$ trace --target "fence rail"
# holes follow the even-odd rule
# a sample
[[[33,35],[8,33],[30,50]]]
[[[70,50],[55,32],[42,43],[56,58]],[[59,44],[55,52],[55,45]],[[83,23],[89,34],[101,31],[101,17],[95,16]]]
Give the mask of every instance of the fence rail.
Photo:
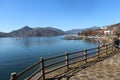
[[[18,78],[22,76],[32,69],[37,66],[40,66],[36,71],[25,78],[25,80],[32,80],[32,79],[33,78],[33,80],[44,80],[46,79],[46,74],[47,74],[62,68],[65,67],[67,69],[71,68],[70,67],[70,65],[80,62],[84,61],[86,65],[88,61],[88,59],[94,58],[92,57],[97,57],[99,59],[101,54],[103,53],[107,53],[105,54],[108,55],[108,52],[112,51],[113,47],[114,46],[110,43],[100,47],[99,46],[95,48],[81,50],[81,51],[72,52],[70,53],[66,52],[65,54],[49,58],[45,59],[43,58],[39,59],[41,60],[35,63],[34,64],[23,71],[17,74],[16,72],[11,73],[11,79],[9,80],[18,80]],[[34,79],[33,77],[35,77]],[[50,61],[52,62],[49,62]]]

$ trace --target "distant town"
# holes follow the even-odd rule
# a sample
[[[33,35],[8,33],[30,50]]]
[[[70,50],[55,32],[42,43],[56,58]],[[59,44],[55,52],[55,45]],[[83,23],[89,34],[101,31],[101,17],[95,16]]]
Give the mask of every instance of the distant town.
[[[73,40],[86,39],[90,39],[88,40],[93,39],[99,41],[104,41],[102,40],[107,41],[111,41],[112,39],[112,38],[116,37],[120,38],[120,23],[111,25],[107,26],[104,26],[96,28],[91,28],[83,30],[82,31],[77,33],[78,34],[73,36],[71,35],[67,36],[66,35],[64,39],[69,40]]]

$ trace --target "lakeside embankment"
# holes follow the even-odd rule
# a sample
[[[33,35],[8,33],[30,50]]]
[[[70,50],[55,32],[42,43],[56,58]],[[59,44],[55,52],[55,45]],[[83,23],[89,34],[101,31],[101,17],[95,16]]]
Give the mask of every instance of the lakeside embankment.
[[[107,41],[111,42],[112,41],[112,37],[108,36],[82,36],[72,35],[68,35],[63,38],[63,39],[68,40],[93,40],[99,42],[103,41]]]

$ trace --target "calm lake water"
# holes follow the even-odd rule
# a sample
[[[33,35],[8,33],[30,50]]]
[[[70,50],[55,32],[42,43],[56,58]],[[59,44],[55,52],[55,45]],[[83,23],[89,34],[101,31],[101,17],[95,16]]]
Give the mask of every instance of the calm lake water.
[[[63,54],[67,51],[70,52],[74,51],[78,51],[87,48],[93,48],[97,46],[97,43],[85,41],[83,40],[65,40],[61,39],[65,36],[56,36],[54,37],[40,37],[24,38],[0,38],[0,80],[9,80],[10,78],[10,73],[13,72],[17,72],[17,73],[23,70],[34,63],[35,62],[40,60],[40,57],[44,57],[46,58],[58,55]]]

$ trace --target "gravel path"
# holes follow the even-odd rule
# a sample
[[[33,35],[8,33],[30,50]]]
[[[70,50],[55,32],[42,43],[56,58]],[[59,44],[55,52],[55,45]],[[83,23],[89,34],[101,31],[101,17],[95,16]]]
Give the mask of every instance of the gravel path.
[[[120,80],[120,51],[116,51],[118,52],[115,52],[102,58],[101,58],[98,60],[87,63],[87,64],[80,67],[73,69],[69,69],[71,70],[60,77],[58,78],[60,79],[54,79],[57,80]]]
[[[81,70],[74,74],[68,79],[65,79],[65,78],[61,80],[120,80],[120,51],[119,54],[116,54],[111,57],[108,58],[102,61],[98,62],[95,64],[91,66]]]

